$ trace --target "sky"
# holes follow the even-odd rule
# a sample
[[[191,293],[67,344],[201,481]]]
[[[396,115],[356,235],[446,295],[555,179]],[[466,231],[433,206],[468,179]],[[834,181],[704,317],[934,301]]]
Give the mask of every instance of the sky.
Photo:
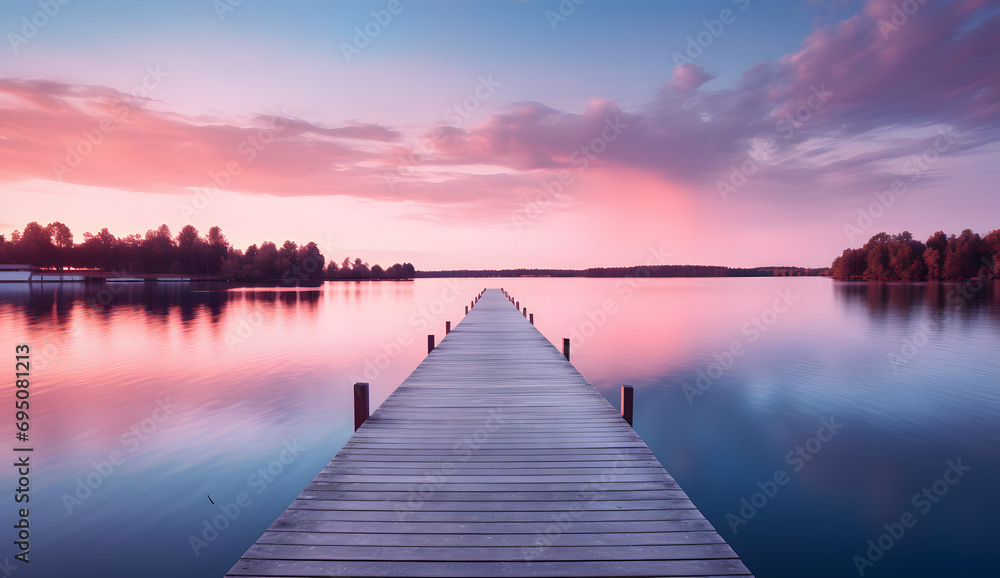
[[[714,0],[682,1],[540,0],[289,2],[257,0],[175,0],[168,2],[49,0],[9,0],[0,6],[0,234],[8,235],[31,221],[66,223],[79,241],[105,227],[119,237],[167,224],[173,232],[190,223],[203,233],[217,224],[237,249],[265,241],[317,242],[328,259],[360,258],[371,263],[412,262],[418,269],[623,266],[639,264],[704,264],[734,266],[826,266],[845,248],[859,246],[875,233],[910,231],[918,238],[970,228],[983,234],[1000,226],[996,178],[1000,161],[1000,0]]]

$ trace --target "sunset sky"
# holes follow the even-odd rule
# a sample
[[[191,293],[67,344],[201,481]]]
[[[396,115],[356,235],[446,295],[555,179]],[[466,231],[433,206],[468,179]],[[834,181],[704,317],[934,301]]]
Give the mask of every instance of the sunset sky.
[[[845,247],[858,246],[876,232],[911,230],[920,240],[937,230],[987,232],[1000,226],[1000,0],[714,0],[659,2],[536,0],[317,2],[174,0],[170,2],[9,0],[0,7],[0,234],[8,235],[29,221],[66,223],[80,243],[85,232],[107,227],[118,237],[166,224],[175,232],[189,222],[203,232],[217,224],[238,249],[266,240],[317,241],[328,258],[360,257],[372,263],[413,262],[418,269],[615,266],[647,263],[826,266]]]

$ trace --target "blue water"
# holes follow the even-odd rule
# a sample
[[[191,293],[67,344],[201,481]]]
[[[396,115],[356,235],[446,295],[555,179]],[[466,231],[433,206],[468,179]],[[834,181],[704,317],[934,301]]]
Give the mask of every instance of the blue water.
[[[275,291],[182,285],[164,287],[0,284],[0,346],[13,370],[15,344],[28,343],[32,349],[30,443],[16,442],[13,413],[9,414],[7,454],[13,464],[13,447],[31,446],[30,565],[14,561],[15,468],[0,468],[3,553],[20,576],[221,576],[334,455],[352,431],[351,383],[370,381],[374,405],[382,401],[423,358],[427,333],[443,334],[444,321],[459,322],[467,302],[484,287],[503,286],[535,314],[537,327],[554,343],[573,338],[573,363],[615,405],[620,383],[636,386],[635,429],[757,577],[844,576],[880,576],[996,576],[1000,474],[1000,285],[848,283],[812,278],[767,279],[563,279],[423,280],[395,283],[328,283],[322,287]],[[0,404],[13,408],[14,383],[0,388]],[[227,514],[223,530],[206,534],[205,524]]]

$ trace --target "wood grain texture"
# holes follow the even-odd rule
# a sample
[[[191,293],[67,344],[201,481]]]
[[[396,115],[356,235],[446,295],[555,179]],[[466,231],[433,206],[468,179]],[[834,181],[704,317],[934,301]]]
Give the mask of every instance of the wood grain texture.
[[[498,289],[487,290],[414,371],[361,426],[327,466],[229,571],[228,576],[258,577],[327,576],[671,576],[675,577],[752,576],[744,565],[619,414]]]

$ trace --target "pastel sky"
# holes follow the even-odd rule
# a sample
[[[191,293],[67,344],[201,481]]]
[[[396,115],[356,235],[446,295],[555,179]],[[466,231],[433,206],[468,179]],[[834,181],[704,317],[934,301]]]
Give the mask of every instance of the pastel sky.
[[[318,241],[328,258],[359,257],[371,262],[412,261],[419,269],[618,266],[645,263],[826,266],[845,247],[859,245],[876,232],[909,230],[922,239],[937,230],[987,232],[1000,226],[997,179],[1000,150],[1000,0],[707,0],[689,1],[533,0],[323,2],[246,0],[99,1],[7,0],[0,10],[0,235],[32,222],[64,221],[77,237],[107,226],[116,236],[143,232],[164,222],[175,232],[189,222],[203,232],[217,224],[239,249],[266,240]]]

